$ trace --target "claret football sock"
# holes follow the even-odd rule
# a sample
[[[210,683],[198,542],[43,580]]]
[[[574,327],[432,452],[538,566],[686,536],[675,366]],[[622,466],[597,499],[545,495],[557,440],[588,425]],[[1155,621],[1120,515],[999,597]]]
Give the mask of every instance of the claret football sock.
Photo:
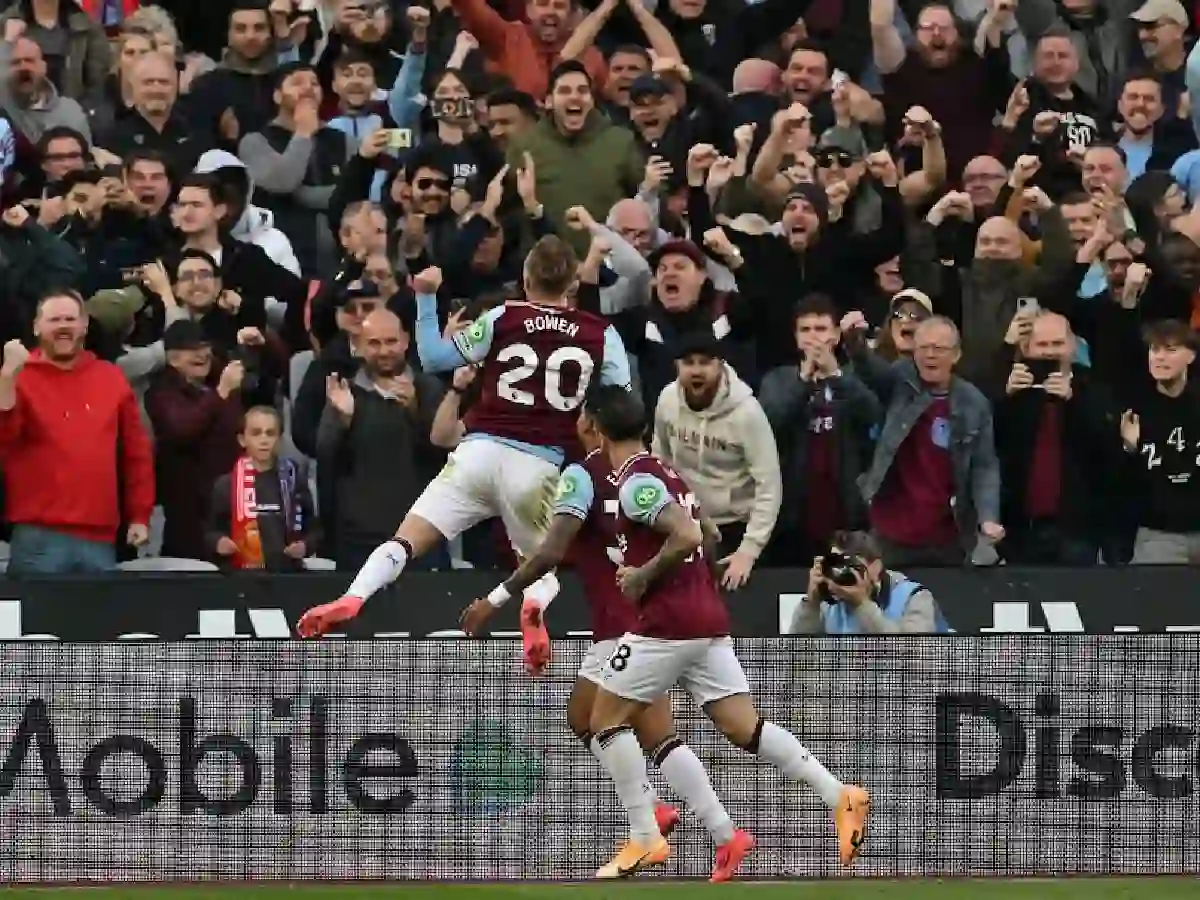
[[[393,582],[400,576],[411,557],[411,548],[406,541],[391,540],[378,546],[370,555],[348,589],[347,595],[365,600]]]
[[[598,758],[612,779],[619,799],[628,814],[632,840],[649,844],[656,844],[662,840],[653,812],[653,793],[648,781],[645,758],[634,734],[627,726],[618,726],[597,734],[595,740]]]
[[[709,832],[717,846],[722,846],[732,839],[735,830],[730,817],[714,790],[705,767],[689,747],[677,738],[673,737],[663,742],[653,753],[653,758],[660,771],[672,788],[696,814]]]
[[[809,784],[831,809],[837,807],[844,785],[788,731],[770,722],[761,722],[761,731],[758,742],[757,755],[779,768],[788,778]]]

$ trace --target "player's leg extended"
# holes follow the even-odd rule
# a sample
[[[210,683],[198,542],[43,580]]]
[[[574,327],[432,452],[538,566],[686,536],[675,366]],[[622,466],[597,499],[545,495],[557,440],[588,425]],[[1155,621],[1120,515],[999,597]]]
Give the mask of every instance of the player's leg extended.
[[[705,711],[716,726],[733,744],[773,764],[792,780],[805,782],[816,791],[833,812],[839,845],[839,857],[842,864],[849,865],[853,862],[866,838],[870,801],[868,793],[861,787],[843,784],[790,732],[761,718],[749,693],[738,693],[705,704]]]
[[[614,858],[596,872],[599,878],[626,877],[647,866],[664,862],[670,857],[670,847],[658,831],[653,811],[654,795],[648,783],[645,757],[630,725],[636,715],[671,687],[685,662],[686,642],[654,641],[627,634],[618,643],[616,649],[604,667],[602,684],[593,703],[590,723],[598,759],[612,778],[619,798],[629,817],[631,838]]]
[[[671,787],[699,817],[718,847],[726,845],[734,838],[735,828],[729,815],[714,790],[705,767],[691,749],[676,735],[669,696],[664,694],[639,713],[633,721],[635,731],[643,747],[651,748],[649,755]],[[661,810],[670,808],[661,806],[656,811],[661,827],[663,814]]]
[[[498,510],[510,540],[519,558],[527,558],[539,547],[547,527],[558,482],[559,466],[536,455],[497,444],[503,454],[503,465],[496,468],[494,486]],[[554,573],[550,571],[525,591],[520,617],[525,664],[528,671],[538,673],[544,670],[551,658],[550,640],[544,622],[544,611],[559,593],[559,583]]]
[[[490,515],[485,496],[476,488],[477,472],[486,461],[478,446],[481,442],[470,442],[460,446],[439,474],[425,489],[404,518],[393,539],[382,544],[371,553],[343,597],[331,603],[321,605],[307,611],[297,626],[302,637],[318,636],[358,614],[367,599],[396,580],[410,561],[426,552],[443,539],[450,539]]]
[[[599,755],[594,736],[591,731],[590,724],[592,709],[600,682],[600,672],[616,648],[617,640],[606,640],[593,643],[585,656],[567,705],[567,724],[587,749],[599,762]],[[679,822],[679,814],[675,809],[661,802],[655,794],[654,801],[654,814],[660,833],[665,837],[669,836]],[[643,749],[654,746],[644,741],[639,733],[639,741]]]

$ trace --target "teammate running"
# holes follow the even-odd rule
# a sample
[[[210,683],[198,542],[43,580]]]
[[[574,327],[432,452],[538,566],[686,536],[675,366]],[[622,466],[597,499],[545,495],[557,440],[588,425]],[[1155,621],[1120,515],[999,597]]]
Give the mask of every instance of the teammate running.
[[[510,578],[484,598],[474,601],[463,614],[462,627],[469,635],[481,635],[495,611],[569,556],[584,587],[591,611],[594,642],[582,662],[567,708],[568,725],[592,755],[598,753],[589,725],[603,666],[616,649],[617,638],[636,627],[638,613],[635,605],[621,594],[616,582],[616,567],[610,556],[619,553],[615,548],[616,483],[607,457],[600,451],[600,438],[592,419],[591,398],[598,395],[592,390],[579,417],[579,439],[588,454],[582,463],[571,463],[562,474],[549,528],[541,545]],[[631,722],[642,748],[652,748],[650,755],[674,790],[696,811],[720,806],[703,766],[692,750],[675,735],[669,697],[664,693],[634,715]],[[679,812],[655,799],[654,811],[657,827],[663,836],[669,835],[679,821]],[[733,827],[727,817],[713,838],[721,845],[733,836]]]
[[[577,412],[595,372],[601,383],[630,389],[629,361],[616,330],[600,317],[567,307],[566,295],[576,280],[577,259],[570,247],[554,235],[539,240],[526,259],[523,276],[526,301],[511,302],[491,310],[449,340],[440,335],[435,295],[441,283],[440,269],[425,269],[414,279],[417,301],[416,339],[421,362],[426,372],[450,371],[464,364],[479,364],[482,396],[466,417],[467,434],[436,477],[409,510],[393,538],[373,551],[342,598],[306,611],[297,626],[301,637],[319,636],[358,614],[366,599],[397,579],[409,561],[486,519],[499,516],[517,553],[526,558],[534,552],[546,527],[549,508],[565,451],[574,441]],[[557,581],[551,572],[528,590],[522,612],[526,665],[538,672],[549,662],[550,645],[541,617],[545,606],[557,592]]]
[[[639,603],[638,625],[622,637],[604,668],[603,681],[592,708],[591,726],[600,762],[610,774],[631,822],[631,838],[610,862],[597,871],[597,877],[622,877],[670,858],[670,846],[656,829],[644,758],[630,725],[636,715],[677,683],[686,689],[718,728],[733,744],[772,763],[789,778],[810,784],[833,811],[842,864],[852,864],[866,838],[870,795],[860,787],[843,785],[789,732],[761,718],[750,696],[746,676],[734,652],[727,611],[703,553],[704,528],[696,514],[695,499],[681,477],[643,449],[645,418],[641,403],[629,392],[600,389],[589,405],[615,475],[618,497],[617,544],[623,555],[616,574],[623,594]],[[718,847],[712,881],[728,881],[756,843],[749,833],[739,830]],[[730,818],[718,800],[714,809],[696,809],[711,831]]]

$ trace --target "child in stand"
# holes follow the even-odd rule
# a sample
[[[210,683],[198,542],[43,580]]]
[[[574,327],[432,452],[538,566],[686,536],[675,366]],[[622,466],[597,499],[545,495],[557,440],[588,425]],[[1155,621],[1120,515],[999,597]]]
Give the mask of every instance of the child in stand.
[[[318,536],[318,523],[304,465],[289,458],[279,459],[279,444],[282,431],[281,417],[273,407],[257,406],[246,412],[238,440],[245,453],[238,459],[231,474],[220,476],[214,484],[212,510],[208,535],[211,551],[218,562],[236,569],[263,569],[277,572],[300,571],[304,558],[313,554]]]

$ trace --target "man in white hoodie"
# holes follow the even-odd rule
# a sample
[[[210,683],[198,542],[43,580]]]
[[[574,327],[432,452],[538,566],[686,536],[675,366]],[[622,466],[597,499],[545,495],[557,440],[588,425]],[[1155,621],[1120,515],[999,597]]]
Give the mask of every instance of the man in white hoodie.
[[[239,158],[224,150],[211,150],[202,154],[195,168],[196,174],[213,174],[226,189],[228,219],[232,223],[230,235],[237,241],[259,245],[275,263],[298,277],[301,272],[299,263],[288,237],[275,226],[273,212],[250,204],[249,199],[253,194],[254,184],[244,164]]]
[[[721,582],[727,589],[737,589],[747,581],[776,524],[782,497],[782,482],[778,455],[771,427],[753,392],[723,359],[718,340],[709,332],[699,332],[682,337],[676,347],[677,379],[662,391],[656,407],[652,451],[680,474],[694,490],[704,514],[721,529],[720,561],[726,568]]]

